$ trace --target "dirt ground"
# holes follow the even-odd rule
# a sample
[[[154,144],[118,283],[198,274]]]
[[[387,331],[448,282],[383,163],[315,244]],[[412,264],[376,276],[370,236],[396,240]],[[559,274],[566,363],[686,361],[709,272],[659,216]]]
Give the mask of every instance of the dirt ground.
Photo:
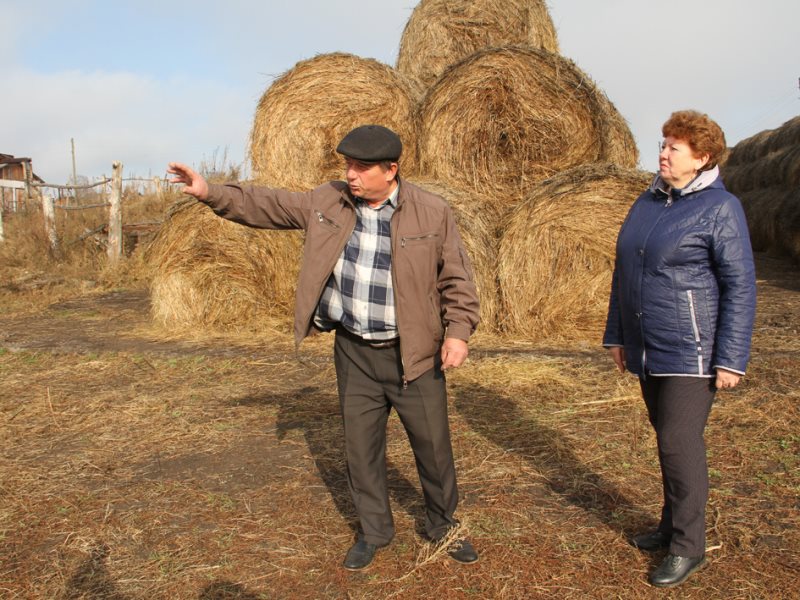
[[[114,599],[407,598],[796,598],[800,563],[800,269],[782,260],[758,255],[759,309],[751,367],[741,387],[718,396],[707,431],[711,489],[707,515],[708,566],[678,589],[666,591],[649,587],[645,575],[663,556],[638,552],[626,542],[629,536],[654,525],[659,509],[659,476],[655,446],[634,377],[617,375],[595,341],[571,345],[476,336],[467,365],[449,375],[452,429],[461,496],[458,515],[482,556],[477,565],[461,566],[431,551],[422,534],[423,505],[415,468],[401,425],[393,414],[389,424],[389,473],[397,536],[366,572],[350,573],[339,566],[355,532],[354,513],[347,489],[329,338],[314,340],[296,354],[285,322],[254,336],[167,335],[151,326],[147,290],[89,291],[53,303],[6,288],[6,309],[0,317],[0,598]]]

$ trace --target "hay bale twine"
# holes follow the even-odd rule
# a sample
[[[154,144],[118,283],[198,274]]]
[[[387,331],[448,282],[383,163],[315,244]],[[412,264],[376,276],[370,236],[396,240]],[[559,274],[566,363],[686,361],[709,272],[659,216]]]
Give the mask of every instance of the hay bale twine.
[[[618,231],[632,203],[649,185],[653,174],[608,164],[590,164],[567,170],[535,186],[527,197],[509,214],[498,251],[498,276],[501,293],[501,324],[507,333],[521,337],[552,336],[568,339],[600,339],[605,322]]]
[[[156,322],[169,328],[202,327],[217,329],[237,329],[255,325],[264,320],[290,317],[293,311],[296,282],[302,255],[302,237],[299,232],[267,231],[246,227],[216,216],[208,207],[193,200],[184,200],[175,205],[148,250],[146,258],[153,270],[151,286],[151,315]]]
[[[415,110],[420,98],[420,91],[396,70],[378,61],[343,53],[330,53],[300,62],[277,79],[262,96],[257,107],[251,132],[249,152],[255,179],[261,183],[294,190],[306,190],[343,176],[342,157],[335,152],[336,146],[351,129],[364,124],[379,124],[396,131],[403,142],[402,171],[409,174],[417,172],[418,158]]]
[[[487,201],[474,192],[450,186],[432,180],[414,179],[411,182],[445,199],[452,208],[464,246],[472,264],[475,281],[479,296],[481,321],[480,331],[494,332],[498,330],[497,315],[499,300],[496,271],[497,267],[497,242],[495,234],[498,224],[494,215],[483,208]]]
[[[519,47],[506,47],[481,51],[450,68],[431,89],[422,103],[420,113],[420,154],[423,172],[426,177],[475,190],[506,206],[512,198],[527,192],[531,185],[562,171],[581,164],[608,162],[631,168],[637,164],[638,152],[629,128],[612,103],[572,61],[546,51]]]
[[[425,89],[429,88],[448,67],[484,48],[517,45],[543,49],[555,53],[559,52],[556,31],[544,0],[511,0],[501,3],[491,0],[422,0],[415,8],[402,34],[397,63],[398,70],[420,84]]]

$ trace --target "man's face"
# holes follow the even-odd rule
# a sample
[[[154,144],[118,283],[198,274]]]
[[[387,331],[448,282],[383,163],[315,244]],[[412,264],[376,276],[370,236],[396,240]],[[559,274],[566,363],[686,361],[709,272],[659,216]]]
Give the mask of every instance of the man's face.
[[[398,166],[397,163],[391,163],[390,169],[385,169],[383,165],[374,163],[366,163],[346,157],[345,162],[345,177],[352,194],[367,201],[376,202],[381,202],[387,199],[393,190],[394,181]]]

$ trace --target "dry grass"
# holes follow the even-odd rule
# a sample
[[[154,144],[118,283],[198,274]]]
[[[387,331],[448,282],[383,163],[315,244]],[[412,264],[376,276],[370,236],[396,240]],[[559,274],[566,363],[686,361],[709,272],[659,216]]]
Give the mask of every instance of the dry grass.
[[[261,183],[294,190],[308,190],[327,181],[342,178],[343,164],[335,149],[345,134],[361,124],[378,124],[390,128],[400,136],[404,146],[402,161],[403,172],[410,175],[416,173],[418,162],[416,120],[414,115],[420,92],[396,70],[375,60],[342,53],[330,53],[300,62],[276,80],[261,97],[257,107],[250,139],[250,154],[255,178]]]
[[[127,285],[140,285],[146,280],[147,270],[142,260],[141,252],[149,240],[147,234],[137,237],[129,234],[130,224],[159,221],[166,209],[178,197],[176,192],[169,190],[161,193],[140,196],[126,192],[123,197],[123,240],[125,256],[118,265],[109,265],[105,234],[100,230],[108,221],[108,208],[102,207],[74,210],[56,209],[56,230],[58,241],[58,253],[52,253],[44,228],[41,205],[38,201],[31,201],[21,212],[5,214],[3,218],[6,241],[0,244],[0,300],[6,313],[40,310],[43,305],[77,295],[95,292],[99,293]],[[103,194],[82,197],[82,205],[100,204],[107,199]]]
[[[616,375],[602,350],[477,336],[468,365],[448,374],[453,440],[462,499],[458,513],[482,556],[477,566],[458,566],[421,538],[423,506],[414,463],[398,417],[390,417],[388,454],[390,492],[398,533],[392,545],[378,553],[374,565],[364,573],[347,573],[339,564],[353,537],[354,514],[348,492],[329,338],[305,346],[303,362],[291,358],[291,335],[272,332],[244,348],[239,337],[156,344],[146,328],[146,303],[125,309],[126,294],[57,304],[27,319],[3,319],[0,364],[4,392],[0,401],[0,536],[0,591],[4,598],[220,599],[295,598],[663,598],[665,592],[646,586],[646,572],[660,559],[631,549],[625,537],[652,525],[657,516],[660,485],[655,445],[634,378]],[[675,593],[706,598],[790,598],[800,548],[798,372],[800,307],[797,272],[780,260],[759,257],[760,308],[751,367],[742,387],[718,397],[707,431],[712,486],[708,514],[709,565]]]
[[[524,201],[511,212],[506,221],[498,251],[497,270],[502,301],[502,330],[515,337],[546,336],[600,340],[605,322],[617,233],[632,203],[646,188],[652,177],[650,173],[603,164],[595,164],[564,171],[534,187]]]
[[[610,162],[626,167],[636,167],[638,152],[627,124],[610,101],[574,63],[555,54],[523,47],[507,47],[480,51],[451,67],[429,91],[420,108],[420,151],[423,173],[428,177],[484,193],[501,206],[506,206],[522,196],[533,184],[571,167],[594,162]]]
[[[422,0],[415,8],[405,27],[401,40],[397,63],[398,70],[419,83],[425,89],[429,88],[448,67],[482,49],[510,45],[523,45],[558,53],[557,35],[545,2],[541,0],[511,0],[501,4],[488,0]]]

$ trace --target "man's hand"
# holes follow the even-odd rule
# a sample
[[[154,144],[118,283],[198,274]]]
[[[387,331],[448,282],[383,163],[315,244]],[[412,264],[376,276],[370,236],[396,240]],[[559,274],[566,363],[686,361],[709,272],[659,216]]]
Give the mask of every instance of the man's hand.
[[[626,369],[625,359],[624,352],[624,348],[620,347],[610,347],[609,350],[610,354],[620,373],[624,373]]]
[[[188,166],[181,163],[173,162],[169,163],[167,172],[177,176],[169,180],[170,183],[181,183],[185,185],[183,192],[200,200],[205,200],[208,196],[208,185],[203,176],[196,172]]]
[[[454,368],[462,365],[466,359],[468,354],[468,347],[467,342],[456,338],[446,338],[442,346],[441,351],[442,371],[452,367]]]
[[[725,370],[726,369],[716,368],[716,382],[715,384],[717,389],[732,388],[738,384],[741,378],[740,374]]]

